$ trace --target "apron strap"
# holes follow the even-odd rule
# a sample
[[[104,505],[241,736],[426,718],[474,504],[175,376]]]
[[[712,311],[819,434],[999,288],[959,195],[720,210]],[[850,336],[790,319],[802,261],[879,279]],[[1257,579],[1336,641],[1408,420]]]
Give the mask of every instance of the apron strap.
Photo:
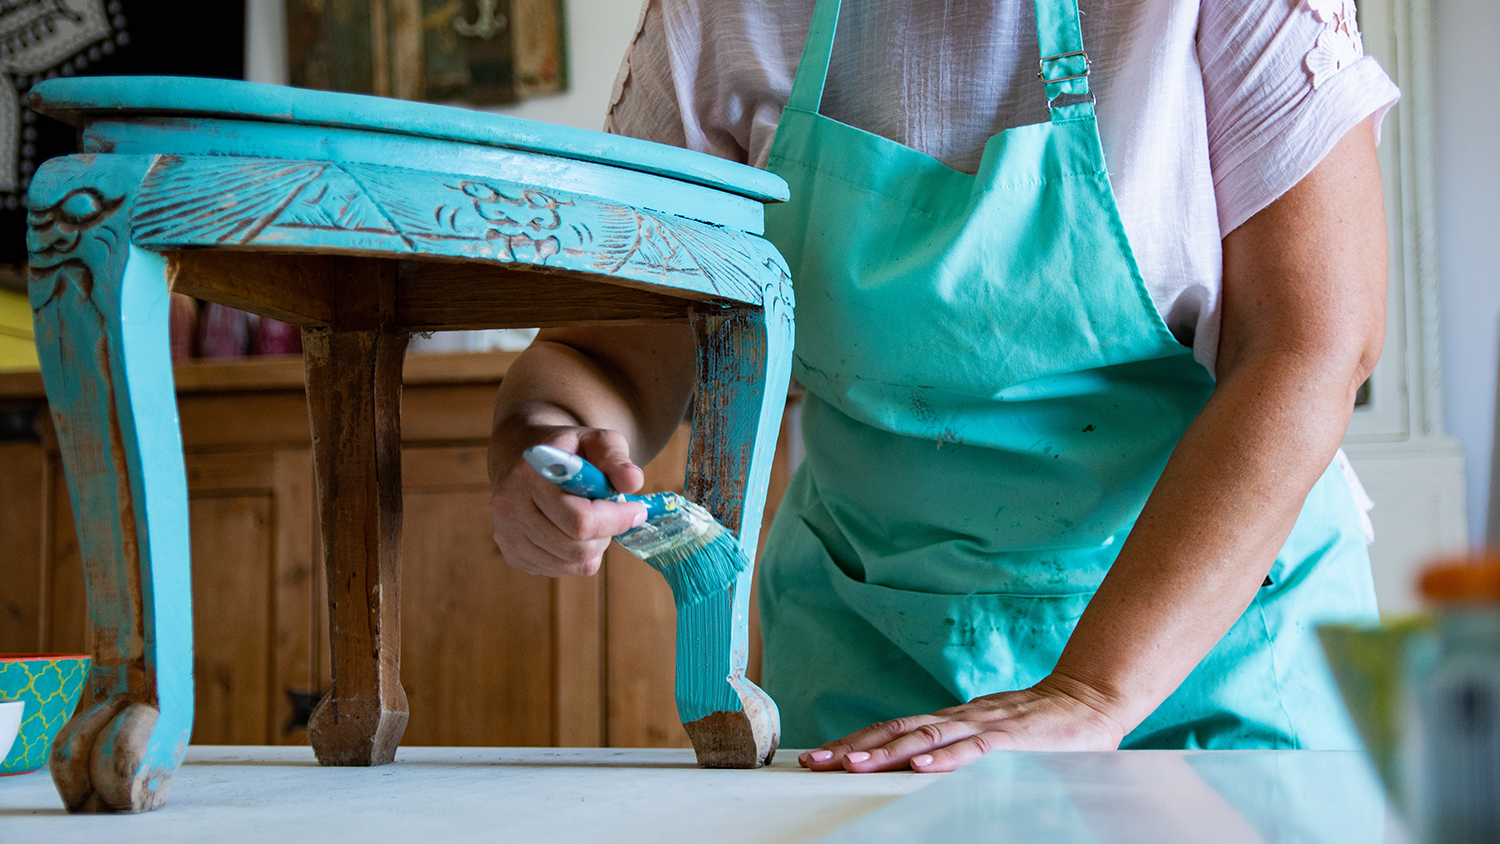
[[[1039,51],[1039,72],[1049,104],[1063,94],[1089,96],[1088,77],[1090,62],[1083,49],[1079,12],[1077,0],[1035,0],[1035,6]],[[815,113],[819,110],[824,89],[842,0],[817,0],[808,35],[798,66],[788,103],[789,108]]]
[[[842,0],[817,0],[809,32],[798,67],[787,107],[814,113],[819,112]]]
[[[1077,0],[1035,0],[1036,20],[1040,55],[1038,76],[1043,80],[1046,98],[1049,104],[1063,94],[1089,96],[1088,78],[1090,62],[1083,48]]]

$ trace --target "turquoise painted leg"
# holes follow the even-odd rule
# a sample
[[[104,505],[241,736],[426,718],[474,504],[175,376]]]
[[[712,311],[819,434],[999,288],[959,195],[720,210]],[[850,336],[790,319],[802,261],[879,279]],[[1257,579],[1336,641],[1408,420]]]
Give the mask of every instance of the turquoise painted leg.
[[[39,356],[75,515],[95,643],[88,687],[79,708],[54,745],[49,766],[66,807],[73,812],[139,812],[162,806],[189,739],[193,715],[192,655],[187,492],[168,340],[169,284],[165,259],[130,244],[130,209],[154,156],[71,156],[50,161],[39,170],[29,192],[30,297]]]
[[[744,554],[754,560],[772,460],[787,392],[793,335],[792,289],[782,266],[767,263],[764,306],[694,314],[693,323],[698,340],[700,385],[696,400],[686,491],[688,498],[702,504],[737,535]],[[772,698],[745,677],[748,654],[748,614],[753,568],[748,568],[720,592],[704,597],[677,594],[677,700],[680,716],[693,743],[699,764],[708,767],[752,768],[770,763],[780,740],[779,712]]]

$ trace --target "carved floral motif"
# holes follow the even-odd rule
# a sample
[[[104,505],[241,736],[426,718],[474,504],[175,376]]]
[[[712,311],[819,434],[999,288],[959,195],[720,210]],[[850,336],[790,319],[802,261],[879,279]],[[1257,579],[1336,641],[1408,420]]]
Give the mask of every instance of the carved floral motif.
[[[164,157],[145,183],[132,218],[137,243],[154,248],[199,245],[226,245],[439,256],[506,263],[516,262],[613,275],[706,292],[745,302],[761,302],[762,270],[773,251],[763,240],[735,230],[600,199],[498,179],[478,179],[375,165],[257,159]]]

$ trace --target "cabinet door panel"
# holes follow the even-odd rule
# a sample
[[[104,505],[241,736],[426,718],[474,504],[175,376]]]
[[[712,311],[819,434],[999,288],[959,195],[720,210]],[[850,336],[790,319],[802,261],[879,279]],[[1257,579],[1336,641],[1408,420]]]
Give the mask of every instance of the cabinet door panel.
[[[409,700],[410,716],[403,743],[407,745],[546,746],[554,743],[556,731],[554,585],[551,579],[529,575],[507,566],[494,545],[488,507],[489,495],[483,448],[409,448],[403,453],[402,604],[402,682]]]
[[[318,693],[312,538],[313,480],[309,454],[296,449],[234,454],[189,454],[186,461],[189,481],[195,651],[195,724],[192,742],[202,744],[305,744],[304,708],[295,703]]]
[[[272,596],[273,498],[256,490],[213,496],[194,495],[190,507],[191,531],[195,707],[193,744],[263,744],[272,742],[270,712],[274,690],[269,658],[274,605]]]
[[[48,466],[45,452],[40,445],[32,443],[0,443],[0,466],[4,467],[0,491],[0,536],[4,542],[0,564],[0,653],[41,652],[43,590],[45,493]]]

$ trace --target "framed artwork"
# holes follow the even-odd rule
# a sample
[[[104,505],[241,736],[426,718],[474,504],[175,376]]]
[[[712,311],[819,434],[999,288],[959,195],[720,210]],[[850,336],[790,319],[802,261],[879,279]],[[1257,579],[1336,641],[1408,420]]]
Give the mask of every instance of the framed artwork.
[[[563,0],[286,0],[290,81],[294,86],[439,102],[459,102],[475,105],[500,105],[518,102],[528,97],[563,92],[567,86]]]

